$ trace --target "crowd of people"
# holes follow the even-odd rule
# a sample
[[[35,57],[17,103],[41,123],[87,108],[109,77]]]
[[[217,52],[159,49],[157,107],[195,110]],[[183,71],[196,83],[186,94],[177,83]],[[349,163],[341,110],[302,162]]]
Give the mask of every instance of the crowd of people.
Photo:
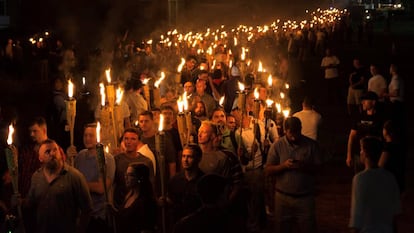
[[[12,194],[10,187],[11,180],[2,154],[2,202],[6,214],[2,221],[4,229],[11,230],[24,226],[27,232],[239,232],[255,233],[264,231],[269,216],[273,216],[277,232],[290,232],[296,228],[302,232],[317,232],[315,192],[315,176],[323,160],[317,132],[324,116],[314,109],[312,97],[303,98],[301,111],[290,112],[291,99],[295,97],[298,80],[289,70],[289,63],[294,60],[303,61],[310,57],[321,59],[321,66],[334,105],[341,101],[338,66],[342,63],[332,52],[333,42],[344,41],[348,38],[346,13],[341,12],[342,20],[297,24],[285,24],[285,30],[275,31],[265,27],[252,30],[241,27],[238,32],[210,31],[200,40],[197,33],[182,35],[172,31],[158,41],[148,41],[139,45],[117,37],[114,49],[99,52],[89,59],[88,84],[79,77],[74,49],[63,49],[63,43],[59,40],[55,53],[48,51],[38,63],[39,80],[53,83],[53,94],[45,115],[34,118],[29,127],[32,144],[17,147],[19,174],[19,193]],[[346,164],[355,171],[352,189],[352,207],[349,227],[360,232],[392,232],[397,227],[393,219],[400,211],[399,198],[404,191],[404,93],[404,83],[398,72],[398,64],[390,64],[391,81],[387,82],[373,63],[369,72],[356,57],[353,62],[355,71],[349,74],[349,86],[347,100],[349,115],[353,122],[348,141]],[[98,96],[98,82],[108,89],[111,80],[104,81],[103,70],[109,67],[115,79],[115,85],[124,89],[123,99],[118,104],[117,119],[113,119],[111,100]],[[73,80],[78,87],[76,121],[73,145],[69,139],[66,102],[68,80]],[[183,133],[178,121],[178,116],[190,113],[189,130]],[[103,166],[99,160],[100,152],[97,143],[105,145]],[[178,98],[185,99],[188,108],[184,112],[177,104]],[[165,132],[164,150],[160,150],[159,131]],[[269,71],[257,71],[261,59]],[[180,70],[175,72],[181,56],[185,57]],[[340,11],[330,10],[323,16],[337,15]],[[49,63],[50,55],[56,58],[52,67]],[[167,73],[165,81],[161,77],[161,70]],[[243,56],[247,48],[249,60]],[[372,198],[372,193],[384,194]],[[41,41],[36,41],[36,47],[41,46]]]

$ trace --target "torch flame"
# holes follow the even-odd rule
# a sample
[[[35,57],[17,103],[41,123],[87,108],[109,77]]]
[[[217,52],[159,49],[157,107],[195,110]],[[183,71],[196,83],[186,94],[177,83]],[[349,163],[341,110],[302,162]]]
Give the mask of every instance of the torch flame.
[[[84,87],[86,84],[86,78],[84,77],[82,77],[82,83]]]
[[[116,91],[116,104],[119,105],[120,105],[121,102],[123,97],[124,90],[120,87],[118,87]]]
[[[187,92],[184,92],[183,95],[182,100],[183,98],[182,103],[183,101],[183,107],[185,111],[187,111],[189,106],[188,107],[188,103]]]
[[[180,73],[185,63],[185,59],[183,58],[181,58],[181,62],[178,66],[177,71],[178,72]]]
[[[14,128],[11,123],[9,126],[9,131],[7,140],[7,144],[10,145],[14,142],[13,141]]]
[[[105,72],[108,83],[111,83],[111,74],[110,76],[111,69],[109,68],[105,70]]]
[[[242,46],[241,60],[244,61],[246,57],[246,56],[245,52],[247,50],[243,47]]]
[[[149,81],[151,78],[145,78],[142,82],[142,84],[147,85]]]
[[[259,94],[258,87],[256,87],[254,91],[254,96],[256,100],[259,99]]]
[[[290,113],[290,109],[285,109],[282,111],[285,118],[287,118],[288,117]]]
[[[184,104],[180,95],[177,101],[178,109],[179,113],[182,113],[184,109]]]
[[[263,72],[263,68],[262,63],[263,62],[259,61],[258,70],[256,71],[261,72]]]
[[[276,107],[278,112],[280,113],[281,111],[281,104],[280,103],[276,103]]]
[[[103,83],[101,83],[99,84],[100,88],[101,102],[101,106],[105,106],[105,96],[106,98],[105,93],[105,87]]]
[[[280,92],[280,96],[282,100],[283,99],[285,98],[285,94],[282,92]]]
[[[225,100],[225,96],[222,96],[219,101],[219,105],[222,106],[223,106],[224,100]]]
[[[100,123],[98,120],[96,130],[96,134],[97,142],[100,143],[100,134],[101,128]]]
[[[160,84],[165,78],[165,73],[163,72],[161,72],[161,77],[156,81],[155,81],[154,85],[157,89],[158,88]]]
[[[272,81],[272,76],[271,73],[268,77],[267,83],[268,81],[268,86],[271,87],[272,85],[273,79]]]
[[[159,132],[163,131],[164,118],[163,114],[160,114],[159,126],[158,130]]]
[[[270,99],[267,99],[266,101],[267,107],[271,107],[271,105],[272,105],[274,101]]]
[[[240,91],[244,91],[245,89],[245,87],[243,83],[239,82],[238,83],[239,89]]]
[[[289,84],[287,82],[285,85],[286,90],[287,89],[289,89]]]
[[[70,79],[68,81],[68,97],[71,98],[73,97],[73,93],[74,85]]]

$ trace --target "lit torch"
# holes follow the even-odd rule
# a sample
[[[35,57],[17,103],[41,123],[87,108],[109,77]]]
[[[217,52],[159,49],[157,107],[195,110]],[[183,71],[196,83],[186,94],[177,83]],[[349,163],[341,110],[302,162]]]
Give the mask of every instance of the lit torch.
[[[165,197],[165,155],[164,157],[165,149],[165,133],[163,130],[164,117],[163,114],[160,114],[160,120],[159,125],[158,132],[155,136],[156,155],[159,165],[160,178],[161,186],[161,197]],[[162,213],[162,231],[165,233],[166,231],[166,212],[165,205],[164,207],[163,205],[161,215]]]
[[[74,129],[76,113],[76,100],[73,96],[74,92],[74,86],[71,80],[69,78],[68,83],[68,100],[65,101],[66,109],[66,119],[70,134],[70,145],[73,146],[74,144]],[[69,158],[69,162],[73,167],[74,163],[74,158]]]

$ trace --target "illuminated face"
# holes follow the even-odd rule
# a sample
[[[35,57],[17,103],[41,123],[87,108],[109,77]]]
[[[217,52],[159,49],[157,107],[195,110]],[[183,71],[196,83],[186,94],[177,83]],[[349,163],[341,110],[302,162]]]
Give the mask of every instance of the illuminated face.
[[[124,175],[125,179],[125,183],[127,188],[129,188],[133,187],[138,184],[137,178],[135,177],[134,170],[133,168],[129,166],[127,169],[127,170]]]
[[[140,115],[139,118],[138,123],[139,121],[139,126],[143,133],[144,132],[150,132],[148,131],[152,130],[153,124],[153,120],[149,117],[151,116],[144,115]]]
[[[299,131],[295,132],[297,131],[293,131],[290,129],[286,129],[285,131],[285,135],[288,141],[293,143],[297,142],[301,134],[301,132]]]
[[[56,143],[46,143],[48,144],[43,144],[39,149],[39,159],[42,164],[48,169],[52,171],[56,171],[58,168],[63,166],[63,159],[58,146]]]
[[[187,92],[188,95],[194,92],[194,86],[192,82],[186,82],[184,85],[184,91]]]
[[[210,126],[208,125],[202,124],[199,129],[198,134],[198,143],[201,144],[206,144],[212,141],[214,138],[213,132]]]
[[[201,103],[197,103],[194,111],[195,115],[196,116],[200,117],[202,116],[206,116],[205,112],[205,108],[203,104]]]
[[[194,157],[193,155],[193,151],[189,149],[184,149],[182,153],[181,164],[183,169],[190,169],[195,167],[197,161]]]
[[[85,128],[83,136],[83,141],[86,149],[91,149],[95,147],[97,143],[97,140],[96,129],[92,127],[88,127],[86,128]]]
[[[212,116],[212,122],[213,122],[220,125],[225,125],[226,123],[226,116],[224,112],[222,111],[215,111]]]
[[[227,127],[232,131],[236,129],[236,125],[237,126],[235,117],[231,116],[232,117],[227,117]]]
[[[174,115],[173,111],[172,111],[168,109],[164,109],[166,110],[162,110],[162,114],[164,115],[164,123],[168,125],[172,124],[174,121]]]
[[[372,110],[375,106],[376,101],[374,100],[362,100],[361,102],[363,110],[365,110],[363,111]]]
[[[31,139],[35,142],[39,144],[45,140],[47,139],[46,131],[46,127],[44,126],[40,126],[37,124],[33,124],[35,125],[30,126],[29,129]]]
[[[123,137],[123,141],[125,146],[125,149],[127,153],[136,152],[138,143],[138,135],[134,133],[130,132],[126,132]]]

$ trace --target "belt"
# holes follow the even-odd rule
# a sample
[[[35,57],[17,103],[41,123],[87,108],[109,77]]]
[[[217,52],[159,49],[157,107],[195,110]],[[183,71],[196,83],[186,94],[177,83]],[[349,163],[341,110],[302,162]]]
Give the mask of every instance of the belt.
[[[300,198],[307,197],[312,195],[312,193],[295,194],[285,192],[278,189],[275,189],[276,191],[277,192],[284,195],[295,198]]]

